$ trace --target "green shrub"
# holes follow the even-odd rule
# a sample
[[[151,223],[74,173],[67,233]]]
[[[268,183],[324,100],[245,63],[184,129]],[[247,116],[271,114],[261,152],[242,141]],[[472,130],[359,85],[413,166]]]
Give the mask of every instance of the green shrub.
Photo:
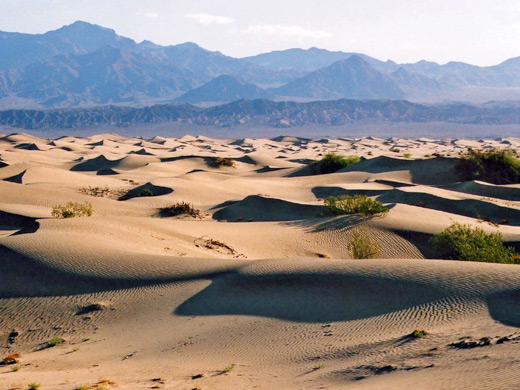
[[[466,154],[461,156],[455,169],[459,174],[462,180],[479,180],[495,184],[505,184],[520,183],[520,161],[515,155],[513,150],[508,148],[504,149],[492,148],[493,149],[479,150],[469,149]]]
[[[80,203],[78,202],[69,202],[65,205],[58,205],[53,207],[51,213],[53,217],[60,218],[69,218],[76,217],[91,216],[93,211],[92,208],[92,204],[89,202]]]
[[[225,367],[219,372],[222,374],[223,374],[227,373],[231,371],[235,368],[235,364],[231,364],[231,365]]]
[[[365,195],[356,194],[352,197],[348,195],[344,195],[337,197],[330,197],[324,200],[325,210],[322,214],[326,216],[329,215],[356,214],[360,214],[365,217],[371,216],[388,212],[389,209],[383,206],[382,203]]]
[[[411,157],[411,153],[404,153],[404,155],[403,156],[408,159],[412,158]]]
[[[518,257],[512,247],[505,247],[502,236],[500,232],[492,233],[486,233],[480,228],[473,228],[468,225],[462,225],[458,223],[454,223],[444,231],[433,236],[430,240],[430,244],[438,257],[443,259],[473,261],[499,263],[515,263]]]
[[[170,206],[164,207],[160,209],[160,214],[165,217],[169,216],[188,215],[195,217],[201,217],[200,211],[197,209],[195,209],[193,205],[189,203],[182,201],[184,202],[178,202]]]
[[[152,196],[154,195],[152,190],[147,188],[145,188],[140,192],[139,197],[147,197]]]
[[[428,334],[425,330],[420,329],[416,329],[412,332],[411,336],[414,338],[418,339],[422,338]]]
[[[344,156],[333,153],[326,153],[320,161],[315,162],[314,165],[318,173],[323,174],[332,173],[349,166],[359,162],[360,161],[360,157],[356,155],[348,156]]]
[[[28,384],[28,389],[31,390],[38,390],[40,388],[40,384],[35,382],[33,382]]]
[[[58,337],[54,337],[47,343],[48,347],[54,347],[62,344],[66,341],[62,338]]]
[[[365,259],[374,258],[379,255],[380,245],[378,242],[373,240],[369,237],[367,229],[363,227],[353,229],[352,237],[347,246],[348,249],[352,251],[353,258],[358,259]]]

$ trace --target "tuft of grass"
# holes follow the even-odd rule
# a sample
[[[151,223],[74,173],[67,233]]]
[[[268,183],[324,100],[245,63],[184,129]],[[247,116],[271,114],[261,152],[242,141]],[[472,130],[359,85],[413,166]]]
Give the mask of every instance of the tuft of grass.
[[[28,390],[38,390],[40,388],[40,384],[35,382],[33,382],[28,384]]]
[[[313,370],[319,370],[324,368],[326,366],[322,363],[319,363],[313,366]]]
[[[15,372],[19,371],[22,367],[23,366],[17,364],[12,366],[11,366],[10,370],[11,372]]]
[[[347,248],[352,251],[353,258],[358,259],[366,259],[375,258],[379,256],[380,248],[380,243],[374,240],[369,237],[367,229],[364,227],[360,227],[352,230],[352,239],[347,243]]]
[[[366,195],[357,194],[352,197],[348,195],[344,195],[336,197],[330,197],[324,200],[325,209],[322,214],[322,215],[326,216],[348,214],[360,214],[364,217],[367,217],[385,213],[389,211],[389,209],[383,206],[382,203],[369,197]]]
[[[62,344],[66,341],[62,338],[58,337],[53,337],[49,342],[48,340],[47,346],[50,347],[54,347]]]
[[[78,217],[91,216],[93,211],[91,202],[78,203],[80,202],[69,202],[65,205],[57,205],[52,208],[51,215],[56,218],[67,218]]]
[[[182,201],[166,207],[161,208],[160,211],[161,216],[169,216],[188,215],[197,218],[201,217],[200,210],[196,209],[192,204]]]
[[[236,165],[235,161],[234,160],[230,158],[220,157],[216,157],[211,159],[211,165],[216,168],[219,168],[223,166],[228,167],[235,167]]]
[[[483,150],[478,150],[469,148],[467,153],[461,156],[456,166],[456,170],[462,180],[480,180],[495,184],[507,184],[520,183],[520,161],[517,157],[515,151],[509,148],[504,149],[494,148]]]
[[[411,334],[412,337],[416,339],[418,339],[422,338],[428,334],[425,330],[419,329],[415,329]]]
[[[412,158],[411,157],[411,153],[404,153],[403,156],[408,159]]]
[[[232,365],[229,365],[223,368],[220,372],[222,374],[223,374],[227,373],[231,371],[235,368],[235,364],[230,364]]]
[[[348,156],[338,155],[334,153],[330,152],[325,154],[322,159],[318,161],[313,163],[314,169],[320,174],[325,174],[332,173],[349,166],[359,162],[360,161],[360,157],[356,155]]]
[[[516,263],[518,258],[514,248],[504,246],[503,238],[500,232],[492,233],[487,233],[482,229],[477,227],[473,228],[468,225],[462,225],[458,223],[454,223],[442,232],[433,236],[430,240],[430,245],[438,257],[443,259],[500,263]]]

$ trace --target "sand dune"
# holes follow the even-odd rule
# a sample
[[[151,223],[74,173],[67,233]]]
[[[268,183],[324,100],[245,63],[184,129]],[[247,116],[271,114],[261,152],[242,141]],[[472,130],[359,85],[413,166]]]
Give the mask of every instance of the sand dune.
[[[488,232],[500,231],[509,244],[520,246],[520,185],[494,185],[478,181],[461,182],[455,170],[457,154],[469,148],[520,147],[520,139],[480,140],[381,139],[373,137],[314,140],[291,136],[262,139],[223,140],[189,136],[178,138],[126,138],[113,134],[45,140],[24,133],[0,137],[0,336],[5,354],[22,353],[16,370],[0,365],[0,389],[23,389],[31,382],[41,383],[41,389],[69,390],[82,386],[130,389],[158,388],[171,389],[460,389],[519,388],[517,348],[520,337],[520,268],[516,265],[436,260],[427,240],[455,222],[477,226]],[[386,215],[365,219],[358,215],[322,217],[323,199],[331,196],[365,194],[383,202],[390,210]],[[333,174],[318,174],[309,163],[330,152],[362,156],[362,161]],[[378,259],[354,260],[348,244],[359,227],[380,245]],[[89,217],[60,219],[51,216],[52,207],[70,202],[90,202],[94,213]],[[174,216],[164,210],[183,200],[199,210],[199,214]],[[234,166],[216,166],[215,157],[232,158]],[[54,337],[62,337],[66,342],[53,348],[46,344]],[[411,335],[416,328],[428,332],[422,339]],[[100,377],[118,384],[100,383]]]

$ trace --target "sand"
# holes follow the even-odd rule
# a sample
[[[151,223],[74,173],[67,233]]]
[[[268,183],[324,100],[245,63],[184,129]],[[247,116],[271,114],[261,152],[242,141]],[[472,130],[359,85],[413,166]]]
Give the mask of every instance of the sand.
[[[0,330],[1,358],[19,352],[18,365],[0,366],[0,389],[26,389],[32,381],[52,390],[97,389],[515,389],[520,388],[518,345],[520,341],[520,266],[435,259],[427,239],[455,222],[477,226],[489,232],[500,231],[509,245],[520,243],[520,185],[499,186],[477,181],[461,182],[453,172],[457,155],[469,148],[520,147],[520,139],[477,140],[387,139],[374,138],[313,140],[295,137],[225,140],[197,137],[140,139],[104,133],[87,138],[69,136],[50,141],[21,133],[0,137]],[[324,197],[360,193],[376,198],[391,209],[386,215],[367,219],[356,216],[320,217]],[[364,157],[361,162],[332,174],[315,175],[308,163],[328,152]],[[361,226],[381,246],[378,259],[354,260],[348,245],[354,228]],[[69,202],[91,202],[94,213],[89,217],[63,219],[51,217],[51,207]],[[200,216],[169,216],[161,209],[184,200],[200,210]],[[214,167],[215,157],[232,158],[236,166]],[[64,338],[64,343],[50,348],[48,343],[54,337]],[[410,335],[418,328],[428,333],[420,339]]]

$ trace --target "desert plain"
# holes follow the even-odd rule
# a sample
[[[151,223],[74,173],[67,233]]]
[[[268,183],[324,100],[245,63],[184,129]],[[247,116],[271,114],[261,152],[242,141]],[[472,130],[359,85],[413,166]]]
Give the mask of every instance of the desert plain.
[[[460,181],[454,169],[458,155],[470,148],[520,148],[520,138],[470,140],[454,139],[341,138],[312,140],[289,136],[270,139],[218,139],[188,136],[180,138],[127,138],[112,134],[44,139],[22,133],[0,136],[0,341],[3,357],[15,354],[18,363],[0,366],[0,389],[26,389],[33,383],[43,390],[113,389],[520,389],[520,265],[438,260],[429,245],[429,238],[456,222],[503,234],[506,244],[516,246],[520,241],[520,185],[494,185],[479,181]],[[384,215],[364,219],[358,215],[320,216],[327,196],[366,194],[391,209]],[[377,259],[353,259],[349,245],[354,229],[361,227],[380,247]],[[361,161],[332,174],[316,174],[311,163],[329,153],[361,156]],[[70,202],[91,203],[92,216],[59,219],[52,215],[52,207]],[[178,202],[187,202],[200,211],[199,215],[170,215],[164,210]],[[232,166],[216,166],[217,157],[232,159]],[[413,337],[414,330],[425,330],[425,337]]]

